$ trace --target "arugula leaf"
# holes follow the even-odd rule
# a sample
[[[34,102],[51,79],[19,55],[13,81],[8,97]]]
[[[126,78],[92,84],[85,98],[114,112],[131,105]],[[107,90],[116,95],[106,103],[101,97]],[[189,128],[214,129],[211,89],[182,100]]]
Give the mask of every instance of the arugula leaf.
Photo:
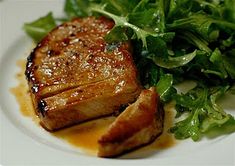
[[[123,0],[104,0],[105,4],[105,8],[103,8],[107,11],[112,13],[116,15],[125,17],[130,13],[131,13],[136,6],[139,2],[138,1],[140,0],[133,0],[129,1]]]
[[[185,119],[176,123],[175,126],[170,129],[171,132],[174,133],[177,139],[184,139],[190,137],[195,141],[199,140],[203,133],[207,132],[211,129],[225,125],[229,121],[234,121],[231,115],[226,113],[216,104],[216,100],[220,97],[225,94],[225,92],[230,88],[228,86],[213,88],[202,87],[199,85],[191,90],[186,94],[181,94],[183,95],[176,94],[174,98],[179,110],[183,108],[183,112],[185,112],[185,108],[187,108],[188,115]],[[182,115],[182,111],[180,114]]]
[[[213,92],[208,100],[208,104],[205,105],[205,106],[207,109],[207,115],[203,120],[201,127],[201,131],[204,132],[208,131],[211,128],[215,126],[219,126],[224,124],[225,123],[230,119],[230,115],[225,113],[216,103],[216,100],[221,96],[228,90],[229,86],[224,86],[226,87],[217,88],[219,89],[213,90],[216,92]]]
[[[173,86],[173,76],[170,74],[164,74],[164,75],[160,77],[160,79],[157,84],[156,86],[158,94],[160,95],[160,99],[164,102],[167,102],[171,100],[174,93],[175,94],[177,92],[176,90]]]
[[[162,71],[159,68],[159,67],[154,64],[151,60],[147,59],[143,56],[142,58],[138,59],[138,62],[136,62],[138,71],[139,73],[139,78],[141,82],[144,87],[148,88],[152,86],[156,86],[156,85],[160,78],[162,74],[161,75]]]
[[[100,13],[105,15],[113,19],[115,23],[115,26],[117,26],[131,28],[135,33],[136,37],[134,37],[131,39],[138,38],[136,39],[141,39],[142,43],[143,41],[143,46],[146,47],[147,47],[147,45],[146,40],[147,36],[155,36],[155,34],[153,32],[139,28],[139,27],[133,24],[129,23],[126,17],[118,16],[103,10],[103,9],[99,7],[101,6],[95,6],[91,7],[91,9],[92,11]]]
[[[123,29],[123,28],[119,26],[115,26],[105,37],[105,40],[110,43],[124,41],[128,40],[128,37],[126,33],[125,34],[125,29]]]
[[[140,0],[138,4],[136,5],[132,11],[133,13],[137,12],[141,12],[146,10],[147,9],[151,8],[150,4],[149,6],[149,1],[151,0]]]
[[[173,22],[171,21],[176,20],[183,17],[187,17],[191,11],[192,7],[192,5],[193,1],[189,0],[169,0],[168,9],[169,10],[167,15],[167,19],[169,22]]]
[[[211,128],[209,129],[211,130],[209,130],[204,133],[207,137],[212,138],[213,138],[223,135],[229,134],[235,132],[235,119],[231,116],[229,116],[229,120],[227,121],[223,124],[219,126],[215,126]]]
[[[41,17],[38,19],[30,23],[25,23],[23,27],[23,28],[28,35],[37,43],[42,40],[42,38],[46,36],[52,29],[56,27],[56,23],[54,18],[53,17],[52,13],[50,12],[45,16]]]
[[[223,10],[220,6],[219,1],[215,2],[217,1],[213,1],[209,2],[206,0],[195,0],[198,4],[199,5],[200,5],[205,12],[206,10],[208,14],[209,13],[214,16],[221,17],[222,17],[223,13]]]
[[[235,6],[235,1],[233,0],[225,0],[225,5],[224,14],[223,12],[224,19],[225,19],[234,23],[235,23],[235,14],[234,10]]]
[[[166,40],[166,41],[169,40],[163,37],[164,36],[158,37],[151,37],[151,36],[147,38],[147,40],[148,46],[147,44],[148,50],[146,50],[147,53],[146,58],[148,58],[152,60],[155,64],[161,67],[169,69],[174,68],[185,65],[186,64],[190,62],[196,55],[196,50],[193,52],[185,55],[179,56],[172,56],[168,54],[169,50],[167,46],[167,42],[163,41]]]
[[[179,32],[180,36],[179,38],[185,39],[187,42],[193,45],[202,51],[206,51],[205,52],[210,54],[212,52],[210,48],[208,47],[209,43],[205,40],[199,36],[196,35],[191,32],[187,31],[183,31],[185,32],[180,33],[182,32]]]
[[[165,32],[165,5],[164,0],[160,0],[158,1],[157,12],[158,17],[157,24],[159,25],[156,31],[156,28],[155,31],[162,33]]]
[[[175,126],[170,129],[170,133],[171,132],[175,134],[175,138],[180,139],[185,139],[190,137],[195,141],[199,140],[201,135],[199,128],[200,123],[199,120],[199,114],[200,110],[198,109],[196,110],[195,110],[193,114],[190,114],[187,118],[182,121],[179,122],[175,124]]]
[[[196,55],[196,49],[194,52],[181,56],[176,57],[172,57],[168,56],[167,60],[166,58],[162,58],[159,56],[152,56],[148,58],[152,59],[158,66],[169,69],[179,67],[184,65],[190,62]]]
[[[220,63],[224,61],[221,53],[219,49],[217,47],[214,52],[211,54],[210,59],[210,60],[214,65],[217,70],[215,71],[209,72],[212,70],[207,70],[203,72],[205,72],[215,74],[222,78],[227,78],[228,76],[227,72],[226,71],[225,67],[223,63]]]
[[[89,15],[89,10],[88,12],[87,8],[89,4],[89,0],[83,1],[85,0],[67,0],[65,1],[64,10],[65,12],[69,18],[80,17],[84,17]]]
[[[210,39],[210,34],[212,30],[211,26],[218,21],[214,20],[213,18],[209,17],[203,13],[195,13],[197,14],[193,14],[186,18],[179,19],[174,21],[173,23],[168,25],[168,28],[171,29],[187,29],[193,32],[195,32],[201,35],[203,38],[208,40],[211,41],[212,39]],[[213,39],[214,41],[217,38]]]
[[[223,57],[223,61],[222,61],[227,72],[233,80],[234,78],[235,80],[235,49],[233,49],[229,51],[224,55],[227,55]]]
[[[147,26],[145,25],[150,25],[155,18],[154,13],[155,13],[155,9],[149,9],[144,11],[131,13],[128,16],[128,18],[129,22],[134,24],[138,26],[139,27],[143,28]]]

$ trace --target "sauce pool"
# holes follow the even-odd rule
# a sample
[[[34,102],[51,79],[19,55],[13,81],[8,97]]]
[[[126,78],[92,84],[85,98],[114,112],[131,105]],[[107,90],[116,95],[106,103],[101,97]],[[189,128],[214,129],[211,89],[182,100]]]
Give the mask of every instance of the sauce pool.
[[[110,125],[115,119],[112,115],[111,117],[101,118],[103,119],[94,120],[77,125],[67,128],[51,133],[54,136],[60,139],[64,140],[70,144],[81,149],[91,155],[96,155],[98,148],[98,139],[103,135]],[[26,60],[18,60],[16,65],[20,67],[20,72],[16,74],[16,78],[19,83],[17,86],[10,89],[11,93],[15,96],[17,101],[19,104],[22,115],[30,118],[38,124],[39,124],[39,119],[36,115],[34,110],[27,83],[24,73],[26,65]],[[168,103],[164,108],[165,112],[164,129],[163,133],[151,144],[139,149],[133,153],[140,153],[145,151],[154,150],[159,150],[169,148],[175,145],[176,141],[173,135],[168,132],[169,128],[173,125],[175,113],[174,110],[174,103]]]
[[[164,122],[164,130],[161,136],[158,137],[150,147],[156,149],[165,149],[174,146],[176,143],[176,141],[173,134],[169,133],[168,130],[173,126],[175,114],[174,110],[175,104],[176,103],[172,102],[164,106],[165,113]]]
[[[96,120],[95,120],[80,124],[81,125],[75,125],[75,126],[60,130],[52,134],[55,136],[59,138],[61,138],[65,140],[71,144],[77,147],[81,148],[86,152],[92,155],[96,155],[98,148],[98,140],[105,132],[108,128],[111,123],[115,120],[115,117],[108,117]]]
[[[39,120],[37,116],[36,117],[35,112],[34,110],[32,101],[30,96],[29,89],[27,85],[27,81],[26,81],[24,73],[26,65],[26,61],[24,60],[18,60],[17,62],[17,66],[21,69],[20,72],[16,74],[16,79],[18,80],[18,84],[17,86],[10,89],[10,92],[15,96],[18,103],[20,107],[21,114],[27,117],[29,117],[36,122],[39,122]]]

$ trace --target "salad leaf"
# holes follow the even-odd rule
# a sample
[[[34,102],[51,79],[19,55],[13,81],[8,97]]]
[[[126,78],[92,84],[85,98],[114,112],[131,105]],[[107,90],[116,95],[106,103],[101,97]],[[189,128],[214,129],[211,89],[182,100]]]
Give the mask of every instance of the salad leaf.
[[[157,84],[156,87],[157,87],[157,91],[160,96],[160,99],[165,102],[170,101],[172,98],[173,94],[175,94],[177,92],[175,88],[173,86],[173,76],[169,74],[164,74],[164,75],[160,77],[160,79]]]
[[[220,127],[216,126],[214,127],[204,133],[207,137],[212,138],[219,137],[217,136],[229,134],[235,132],[235,121],[233,117],[231,115],[229,119],[226,123],[225,123],[219,126]]]
[[[235,1],[233,0],[225,0],[225,5],[223,14],[224,18],[225,19],[234,23],[235,23],[235,14],[234,10],[235,6]]]
[[[161,67],[171,69],[169,68],[174,68],[185,65],[186,64],[190,62],[196,55],[196,50],[193,52],[182,56],[176,57],[170,57],[170,56],[166,59],[165,57],[165,59],[158,56],[149,57],[157,64],[157,65]]]
[[[67,0],[65,1],[64,10],[65,12],[69,18],[80,17],[84,17],[89,15],[89,11],[85,9],[88,7],[89,1],[79,0]]]
[[[225,54],[228,55],[223,57],[223,61],[222,61],[227,72],[233,80],[234,78],[235,80],[235,49],[233,49],[229,51]]]
[[[180,139],[185,139],[190,137],[195,141],[199,140],[201,135],[199,127],[200,123],[199,120],[199,114],[200,110],[196,109],[193,114],[191,114],[185,119],[175,124],[176,125],[169,130],[175,134],[175,138]]]
[[[106,11],[101,8],[99,7],[101,6],[95,6],[91,8],[92,11],[100,13],[109,17],[113,19],[115,23],[115,26],[119,26],[124,28],[125,27],[130,28],[134,31],[136,36],[134,37],[132,37],[132,39],[136,38],[141,40],[143,42],[143,46],[146,47],[147,45],[146,40],[147,36],[154,36],[154,33],[148,30],[141,29],[141,28],[133,24],[129,23],[127,18],[126,17],[118,16],[114,14],[110,13]]]
[[[109,42],[110,43],[123,41],[127,41],[128,39],[128,37],[126,33],[125,34],[125,29],[123,29],[123,28],[119,26],[115,26],[105,37],[105,40]]]
[[[40,18],[35,21],[34,21],[30,23],[25,23],[23,27],[23,28],[28,35],[37,43],[41,41],[43,37],[45,37],[52,29],[56,27],[56,23],[54,18],[53,17],[52,13],[51,12],[47,14],[47,15]]]
[[[133,0],[129,1],[123,0],[104,0],[105,8],[105,10],[116,15],[125,17],[130,13],[131,13],[134,8],[135,8],[137,4],[138,6],[139,0]]]
[[[187,110],[188,114],[187,117],[183,120],[176,123],[175,126],[170,129],[171,132],[174,133],[177,139],[184,139],[190,137],[195,141],[199,140],[202,134],[209,131],[213,128],[218,128],[224,125],[224,126],[234,124],[235,120],[231,115],[224,112],[222,108],[221,108],[216,104],[216,100],[221,96],[225,94],[225,93],[229,88],[229,86],[225,86],[213,88],[202,87],[199,85],[187,93],[183,95],[176,94],[174,98],[178,106],[178,111],[182,111],[179,109]]]

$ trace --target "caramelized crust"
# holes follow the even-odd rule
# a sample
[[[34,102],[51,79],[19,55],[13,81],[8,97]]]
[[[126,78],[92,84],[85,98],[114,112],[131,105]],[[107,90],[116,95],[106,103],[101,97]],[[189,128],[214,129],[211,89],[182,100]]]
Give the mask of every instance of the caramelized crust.
[[[105,42],[104,37],[113,26],[113,22],[104,18],[96,19],[93,17],[89,17],[83,19],[79,18],[61,25],[54,30],[40,43],[36,47],[28,58],[26,74],[33,92],[38,98],[51,96],[65,90],[77,87],[83,85],[100,81],[108,78],[115,77],[124,74],[127,70],[132,72],[133,68],[129,70],[125,68],[133,65],[132,58],[130,52],[129,43],[122,43],[115,45],[110,45]]]
[[[122,105],[133,102],[140,92],[140,86],[137,80],[136,69],[132,59],[129,42],[121,43],[111,45],[105,42],[104,37],[114,25],[113,21],[102,17],[98,19],[94,17],[88,17],[86,18],[78,18],[59,26],[47,35],[32,52],[28,59],[26,71],[26,76],[28,80],[35,109],[41,119],[43,126],[50,130],[58,129],[81,121],[112,113]],[[92,113],[97,109],[93,103],[97,103],[99,106],[99,101],[102,101],[103,108],[109,108],[109,109]],[[120,102],[113,102],[103,99],[110,99]],[[84,110],[91,112],[89,116]],[[81,118],[85,113],[87,118]],[[118,100],[122,95],[123,99]],[[91,109],[84,109],[85,106]]]

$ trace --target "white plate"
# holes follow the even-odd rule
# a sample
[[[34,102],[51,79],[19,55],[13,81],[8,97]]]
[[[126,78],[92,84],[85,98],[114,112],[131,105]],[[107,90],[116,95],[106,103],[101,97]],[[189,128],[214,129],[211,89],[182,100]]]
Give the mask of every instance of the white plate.
[[[234,143],[235,137],[235,133],[210,140],[204,139],[196,144],[189,139],[172,148],[156,152],[146,158],[134,159],[102,159],[86,155],[63,141],[52,136],[38,126],[28,118],[21,115],[18,105],[14,97],[8,89],[17,85],[17,81],[15,75],[19,69],[16,65],[16,61],[25,57],[29,52],[32,45],[31,41],[24,33],[22,29],[23,23],[31,21],[39,17],[44,15],[49,11],[53,11],[55,16],[62,16],[63,6],[63,1],[58,1],[42,0],[40,1],[22,0],[0,1],[0,16],[1,20],[0,25],[0,105],[1,130],[0,159],[0,164],[7,165],[15,164],[24,165],[40,164],[41,165],[99,165],[200,165],[235,165],[235,147]],[[235,110],[235,96],[226,99],[223,103],[223,107],[233,115]]]

